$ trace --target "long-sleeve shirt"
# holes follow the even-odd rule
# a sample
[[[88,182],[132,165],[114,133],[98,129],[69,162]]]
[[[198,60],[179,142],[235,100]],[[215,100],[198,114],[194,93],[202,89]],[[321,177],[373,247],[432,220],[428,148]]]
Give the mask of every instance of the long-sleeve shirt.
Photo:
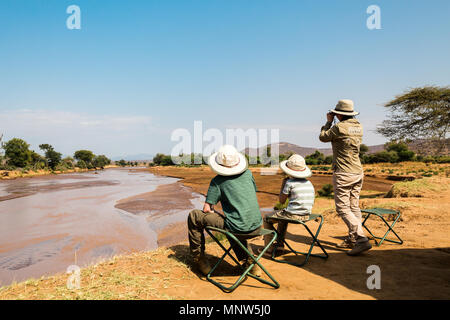
[[[355,173],[359,174],[363,172],[363,169],[359,158],[360,146],[362,142],[363,130],[362,125],[355,119],[349,119],[340,122],[333,126],[332,126],[331,122],[327,122],[321,129],[321,132],[319,138],[321,142],[331,142],[333,151],[333,161],[332,168],[334,172],[338,172]]]

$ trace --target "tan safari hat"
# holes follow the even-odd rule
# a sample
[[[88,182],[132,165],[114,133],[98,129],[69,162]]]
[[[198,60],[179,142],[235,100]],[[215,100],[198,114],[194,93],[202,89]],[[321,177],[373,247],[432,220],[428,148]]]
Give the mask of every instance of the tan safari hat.
[[[209,165],[212,170],[219,175],[225,176],[229,176],[236,175],[242,173],[247,169],[248,165],[246,157],[241,153],[238,152],[234,146],[230,145],[224,145],[215,153],[210,156],[208,162]]]
[[[311,176],[312,174],[310,170],[307,166],[304,158],[298,154],[294,154],[287,160],[283,161],[280,163],[280,167],[286,174],[295,178],[307,178]]]
[[[344,100],[340,100],[336,106],[335,109],[329,111],[334,113],[337,114],[352,116],[357,115],[360,113],[355,111],[354,110],[354,104],[352,100],[346,99],[342,99]]]

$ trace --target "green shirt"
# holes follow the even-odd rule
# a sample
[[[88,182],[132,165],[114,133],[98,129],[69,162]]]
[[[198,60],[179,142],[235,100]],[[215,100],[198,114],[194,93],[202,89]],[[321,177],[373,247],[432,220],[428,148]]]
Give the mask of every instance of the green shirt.
[[[262,219],[256,194],[256,185],[251,170],[247,170],[241,174],[232,176],[222,176],[218,175],[211,180],[206,199],[207,203],[214,205],[220,201],[225,215],[225,228],[234,233],[247,233],[256,229],[262,225]]]

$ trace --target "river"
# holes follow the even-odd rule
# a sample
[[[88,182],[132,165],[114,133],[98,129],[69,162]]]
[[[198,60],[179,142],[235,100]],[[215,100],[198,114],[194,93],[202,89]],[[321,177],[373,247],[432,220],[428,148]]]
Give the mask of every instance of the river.
[[[81,267],[115,255],[151,249],[158,247],[158,232],[171,224],[184,221],[190,209],[200,206],[203,200],[202,196],[195,194],[189,189],[177,183],[178,179],[158,176],[142,170],[131,170],[126,169],[109,169],[96,172],[68,174],[0,181],[0,285],[6,285],[10,283],[66,271],[67,267],[74,264]],[[176,194],[167,196],[167,201],[151,196],[158,187]]]

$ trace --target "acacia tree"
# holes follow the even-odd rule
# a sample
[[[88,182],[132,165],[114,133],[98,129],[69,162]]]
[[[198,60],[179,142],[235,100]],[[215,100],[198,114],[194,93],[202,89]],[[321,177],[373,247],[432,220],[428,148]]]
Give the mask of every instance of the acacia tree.
[[[82,161],[86,164],[88,168],[92,166],[92,162],[95,156],[93,152],[89,150],[79,150],[74,153],[74,158],[78,161]]]
[[[94,167],[98,167],[102,169],[104,169],[105,166],[111,163],[111,160],[104,155],[97,155],[99,156],[95,156],[92,162],[94,166]]]
[[[444,87],[429,86],[425,87],[414,88],[397,97],[383,106],[389,109],[389,118],[381,123],[377,128],[377,132],[390,139],[401,141],[406,139],[411,140],[425,140],[427,145],[431,147],[436,154],[441,153],[446,149],[448,144],[447,139],[449,133],[450,121],[450,87]]]
[[[55,169],[57,165],[61,162],[61,153],[55,151],[53,147],[51,145],[47,144],[40,144],[39,147],[41,150],[45,151],[45,158],[47,162],[49,167],[53,170]]]

